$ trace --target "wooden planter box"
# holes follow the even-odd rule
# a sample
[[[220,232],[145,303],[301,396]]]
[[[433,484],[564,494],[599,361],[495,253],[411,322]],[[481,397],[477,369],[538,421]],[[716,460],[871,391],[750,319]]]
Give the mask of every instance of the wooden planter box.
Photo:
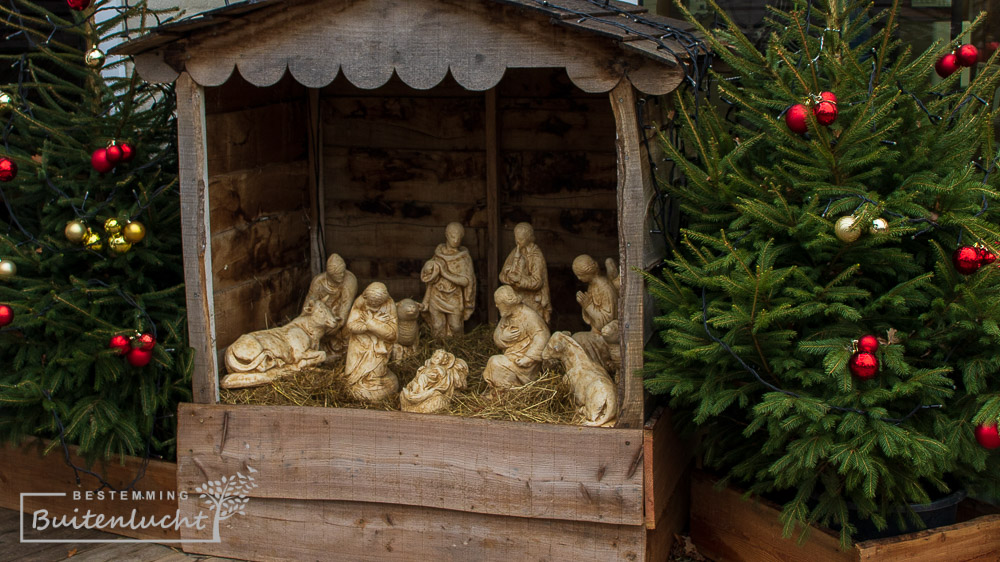
[[[245,515],[226,520],[219,544],[191,543],[188,551],[245,558],[376,560],[660,560],[686,515],[688,453],[674,437],[667,416],[650,416],[638,374],[653,315],[638,271],[660,262],[665,242],[650,214],[656,198],[645,131],[659,108],[655,96],[672,91],[684,77],[677,56],[685,48],[664,38],[665,25],[683,25],[622,2],[507,0],[269,0],[234,5],[140,38],[112,51],[132,55],[144,80],[176,83],[189,337],[196,351],[193,402],[179,412],[178,481],[181,490],[253,468],[260,485],[251,491]],[[495,321],[494,292],[502,259],[513,246],[513,225],[530,221],[549,264],[554,329],[582,329],[571,262],[578,254],[617,258],[623,278],[619,311],[622,355],[619,422],[615,428],[551,426],[364,410],[219,405],[220,354],[241,334],[280,323],[297,314],[311,277],[321,271],[330,252],[342,254],[362,290],[370,282],[383,281],[394,299],[422,297],[419,271],[452,220],[463,224],[480,283],[475,324]],[[198,494],[191,494],[181,511],[195,510]]]
[[[23,508],[22,517],[30,517],[35,510],[44,509],[53,517],[74,516],[74,510],[83,506],[107,517],[123,516],[127,518],[139,502],[143,515],[158,518],[175,515],[179,507],[175,497],[169,500],[163,492],[176,491],[177,467],[174,463],[152,460],[143,468],[143,459],[128,456],[122,464],[116,459],[90,468],[118,490],[125,489],[141,471],[144,476],[136,482],[133,490],[143,493],[146,498],[140,502],[107,500],[82,502],[73,500],[73,493],[98,490],[100,482],[92,476],[82,473],[78,484],[72,468],[67,464],[61,447],[44,456],[41,452],[48,442],[31,440],[18,447],[8,444],[0,446],[0,507],[17,511]],[[138,529],[118,528],[109,531],[137,539],[152,540],[177,540],[181,538],[177,530],[155,527]],[[87,467],[85,460],[76,453],[77,448],[73,445],[70,449],[70,459],[77,467]],[[26,496],[22,506],[21,493],[64,493],[63,497]],[[53,544],[56,553],[63,545]],[[30,519],[25,519],[26,526],[30,525]],[[18,537],[11,537],[14,545]]]
[[[780,507],[760,499],[744,500],[741,493],[732,489],[715,489],[715,479],[697,471],[692,478],[691,537],[701,553],[717,562],[748,562],[786,560],[807,560],[811,562],[890,562],[894,561],[959,562],[977,560],[996,560],[1000,555],[1000,515],[989,506],[967,499],[959,506],[958,524],[887,538],[855,543],[849,551],[840,550],[839,535],[826,529],[812,528],[804,544],[799,544],[795,538],[789,539],[782,538],[782,525],[779,520]]]

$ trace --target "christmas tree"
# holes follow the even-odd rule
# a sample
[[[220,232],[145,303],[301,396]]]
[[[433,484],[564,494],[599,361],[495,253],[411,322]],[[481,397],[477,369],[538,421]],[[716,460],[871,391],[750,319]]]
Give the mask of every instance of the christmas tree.
[[[916,517],[906,505],[925,502],[962,484],[975,493],[996,496],[1000,467],[996,426],[1000,416],[1000,272],[995,261],[1000,238],[993,100],[1000,72],[994,56],[963,86],[957,68],[976,64],[977,53],[960,38],[915,54],[896,37],[896,7],[875,13],[868,2],[823,0],[796,4],[791,11],[770,10],[768,42],[759,50],[718,7],[721,29],[699,28],[728,71],[710,74],[710,88],[677,96],[677,138],[664,138],[664,148],[685,181],[664,188],[680,202],[686,222],[661,273],[647,280],[660,305],[657,347],[647,354],[646,383],[650,392],[667,394],[678,418],[697,428],[704,463],[750,492],[780,498],[786,536],[810,522],[839,528],[845,546],[861,520],[881,528]]]
[[[124,455],[173,455],[175,403],[188,397],[192,351],[187,347],[172,93],[166,88],[142,82],[119,57],[105,57],[108,47],[159,22],[165,15],[148,10],[144,3],[70,1],[53,9],[36,2],[15,0],[0,7],[7,29],[7,48],[0,59],[6,82],[0,85],[0,117],[4,122],[0,172],[0,348],[0,441],[18,442],[28,435],[53,439],[50,448],[73,442],[90,459]]]

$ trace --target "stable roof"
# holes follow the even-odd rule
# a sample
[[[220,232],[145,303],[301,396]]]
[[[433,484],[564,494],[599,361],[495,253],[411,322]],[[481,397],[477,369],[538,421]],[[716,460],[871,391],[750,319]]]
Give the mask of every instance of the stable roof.
[[[702,51],[702,44],[688,32],[691,24],[647,13],[643,7],[612,0],[248,0],[160,26],[148,34],[115,48],[112,53],[133,56],[140,75],[150,82],[169,82],[186,71],[199,86],[222,85],[236,68],[252,85],[267,86],[276,83],[288,70],[301,85],[316,88],[329,84],[340,72],[355,85],[369,90],[384,85],[395,72],[408,86],[425,90],[439,84],[448,72],[468,90],[486,90],[498,84],[506,68],[563,67],[576,85],[587,92],[609,92],[625,75],[642,93],[661,94],[674,90],[685,76],[683,65]]]

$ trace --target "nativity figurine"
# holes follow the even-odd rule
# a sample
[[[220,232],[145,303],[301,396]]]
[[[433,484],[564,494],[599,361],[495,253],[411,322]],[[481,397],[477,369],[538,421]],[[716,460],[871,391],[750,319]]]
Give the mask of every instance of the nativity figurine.
[[[503,354],[490,357],[483,373],[484,380],[495,390],[502,390],[525,384],[538,378],[543,350],[550,336],[549,330],[543,318],[532,308],[523,302],[512,287],[505,285],[495,291],[495,302],[501,317],[494,332],[494,343],[502,350]]]
[[[375,281],[369,285],[353,303],[345,328],[349,335],[345,368],[348,389],[352,396],[361,401],[376,402],[389,397],[398,391],[399,384],[397,376],[388,368],[392,347],[397,339],[397,316],[396,307],[384,284]]]
[[[544,349],[543,360],[560,360],[565,370],[563,380],[569,389],[571,400],[577,408],[577,413],[582,419],[582,426],[613,426],[618,414],[617,387],[603,367],[598,363],[591,360],[580,345],[566,332],[557,332],[552,334]]]
[[[606,370],[615,378],[619,372],[621,364],[619,322],[617,319],[605,325],[601,330],[601,334],[607,348],[608,361],[604,363]]]
[[[304,302],[303,309],[313,307],[317,302],[322,303],[329,308],[332,313],[343,321],[347,319],[358,290],[357,280],[354,274],[347,270],[345,262],[340,255],[334,253],[329,256],[326,263],[326,271],[316,276],[311,283]],[[348,333],[339,327],[323,339],[322,346],[330,359],[342,356],[346,352]]]
[[[283,326],[249,333],[241,336],[226,349],[224,359],[229,374],[222,378],[219,385],[227,390],[267,384],[287,375],[326,361],[327,355],[320,347],[323,338],[341,328],[344,321],[320,301],[303,309],[303,313]]]
[[[532,226],[527,223],[519,223],[514,227],[515,247],[507,257],[499,276],[500,282],[512,287],[522,302],[537,312],[546,324],[550,322],[552,310],[545,257],[536,243]]]
[[[455,391],[466,388],[469,368],[465,361],[442,349],[437,349],[433,354],[417,371],[415,378],[400,391],[400,407],[402,411],[422,413],[436,413],[448,410]]]
[[[609,352],[601,331],[607,324],[617,318],[618,306],[618,292],[608,277],[602,274],[598,264],[591,256],[585,254],[575,257],[571,269],[580,281],[587,284],[587,290],[576,292],[576,299],[581,307],[583,320],[591,329],[577,333],[572,336],[583,348],[592,360],[603,365],[610,361]]]
[[[392,361],[401,361],[415,353],[419,344],[419,326],[418,321],[422,309],[421,304],[411,299],[407,298],[396,303],[398,323],[397,330],[397,341],[393,344]]]
[[[433,337],[440,339],[464,334],[464,322],[470,318],[474,311],[476,295],[476,280],[472,259],[467,249],[461,243],[464,237],[464,228],[460,223],[452,222],[445,229],[445,243],[438,245],[432,258],[426,262],[421,271],[421,281],[426,284],[426,290],[422,305],[429,319],[428,323]]]

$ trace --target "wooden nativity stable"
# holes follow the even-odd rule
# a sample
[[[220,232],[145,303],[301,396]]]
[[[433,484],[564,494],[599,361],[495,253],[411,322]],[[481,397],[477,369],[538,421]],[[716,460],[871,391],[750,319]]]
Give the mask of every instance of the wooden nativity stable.
[[[176,83],[189,331],[196,354],[192,403],[179,411],[178,480],[183,514],[200,510],[195,487],[213,478],[257,471],[246,513],[223,521],[220,543],[187,543],[185,551],[251,559],[434,560],[661,560],[686,516],[688,454],[671,432],[668,414],[646,411],[639,369],[653,311],[637,271],[659,261],[665,248],[648,213],[656,195],[644,134],[658,95],[673,91],[684,78],[680,45],[663,36],[677,22],[646,14],[640,6],[600,0],[269,0],[237,4],[165,26],[114,51],[130,55],[144,80]],[[419,272],[452,221],[463,223],[480,281],[476,323],[492,321],[499,265],[513,246],[513,226],[530,221],[549,263],[555,329],[582,329],[571,262],[581,253],[618,259],[623,276],[619,316],[622,342],[621,413],[616,428],[589,428],[352,409],[219,405],[220,353],[240,335],[295,317],[310,280],[333,251],[342,255],[362,288],[372,281],[384,281],[395,299],[422,296]],[[186,539],[205,539],[204,533],[181,530]]]

